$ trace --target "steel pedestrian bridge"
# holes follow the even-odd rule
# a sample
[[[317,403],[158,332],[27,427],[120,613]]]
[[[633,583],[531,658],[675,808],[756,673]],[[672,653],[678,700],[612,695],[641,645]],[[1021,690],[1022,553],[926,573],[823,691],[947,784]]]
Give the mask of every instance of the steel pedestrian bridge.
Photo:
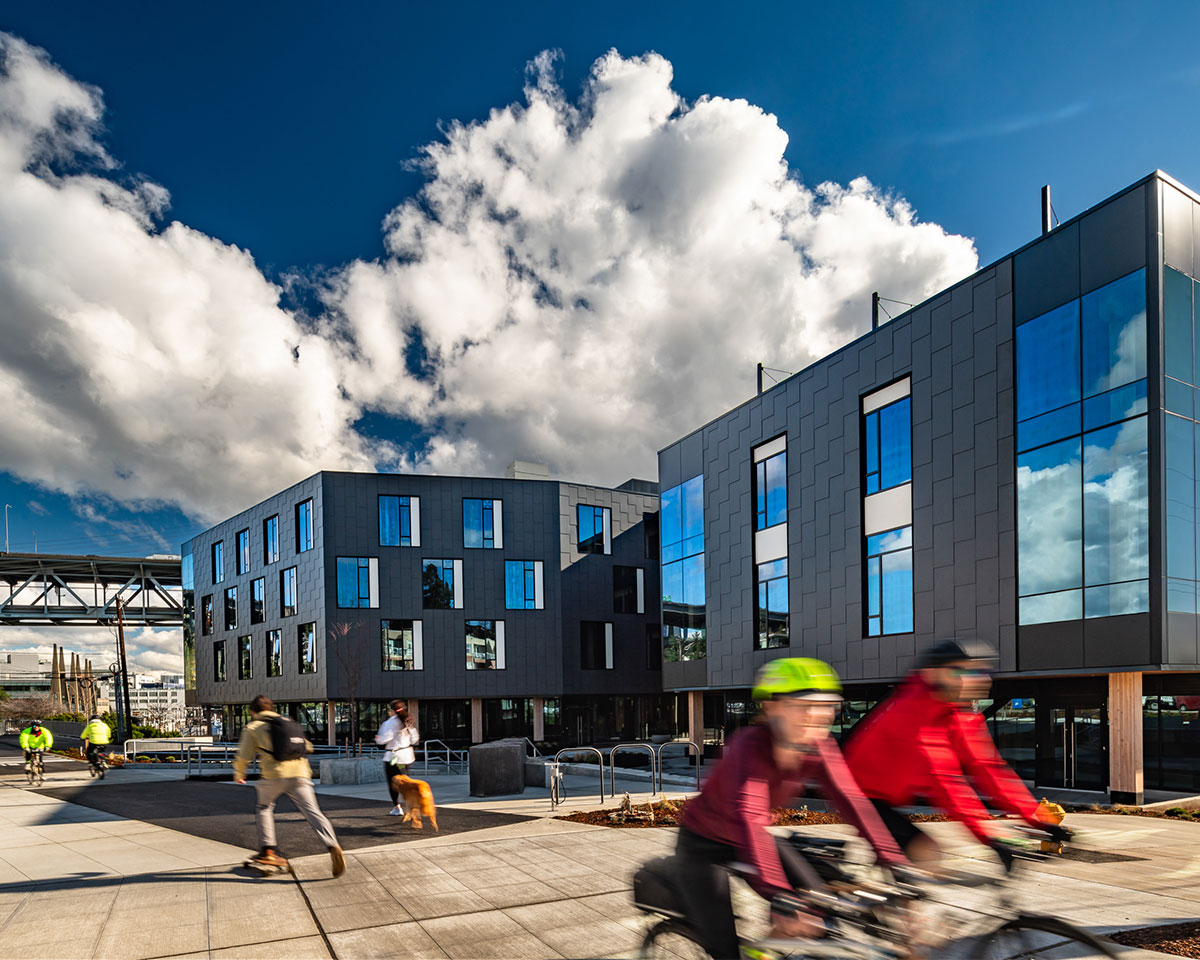
[[[184,625],[184,611],[181,560],[177,557],[132,558],[18,553],[0,553],[0,625],[77,626],[113,625],[117,620],[117,605],[119,600],[122,620],[130,626],[175,627]]]

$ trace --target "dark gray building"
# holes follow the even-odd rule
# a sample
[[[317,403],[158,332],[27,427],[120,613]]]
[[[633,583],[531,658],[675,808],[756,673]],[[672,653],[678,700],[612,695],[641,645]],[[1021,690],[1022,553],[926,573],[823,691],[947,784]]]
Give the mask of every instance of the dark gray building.
[[[656,484],[634,480],[614,489],[555,481],[321,472],[200,534],[183,546],[194,611],[185,645],[195,701],[223,719],[225,737],[238,732],[248,700],[265,692],[323,741],[371,734],[390,698],[406,698],[419,713],[424,736],[458,744],[511,735],[566,744],[674,732],[675,697],[662,694],[659,631]],[[352,702],[358,707],[358,726],[352,725]]]
[[[993,701],[983,705],[1002,750],[1025,778],[1038,784],[1110,792],[1116,799],[1137,799],[1147,787],[1200,793],[1200,656],[1197,649],[1197,504],[1200,386],[1200,197],[1158,171],[661,450],[660,466],[665,689],[689,694],[690,729],[707,728],[709,739],[745,714],[752,676],[762,662],[783,655],[817,656],[833,663],[850,686],[843,724],[848,727],[912,667],[920,650],[936,638],[968,635],[989,640],[1000,652]]]

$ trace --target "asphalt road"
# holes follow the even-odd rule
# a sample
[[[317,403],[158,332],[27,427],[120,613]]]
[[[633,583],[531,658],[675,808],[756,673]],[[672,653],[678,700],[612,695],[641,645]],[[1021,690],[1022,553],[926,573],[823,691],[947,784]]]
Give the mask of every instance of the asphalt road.
[[[95,784],[39,789],[38,793],[129,818],[162,826],[185,833],[257,850],[254,817],[255,793],[252,785],[238,785],[228,782],[181,781],[170,780]],[[350,797],[318,795],[318,803],[331,821],[343,848],[348,850],[419,839],[433,835],[429,824],[420,832],[400,823],[401,818],[387,815],[390,803]],[[280,852],[287,857],[325,853],[325,848],[287,797],[279,800],[275,814]],[[445,807],[436,811],[441,834],[456,834],[533,819],[529,817]]]

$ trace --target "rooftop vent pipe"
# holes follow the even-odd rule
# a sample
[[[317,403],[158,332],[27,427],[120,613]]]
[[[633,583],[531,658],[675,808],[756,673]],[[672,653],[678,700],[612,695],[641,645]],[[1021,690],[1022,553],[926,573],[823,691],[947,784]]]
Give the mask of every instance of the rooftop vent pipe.
[[[1050,185],[1044,185],[1041,190],[1042,226],[1042,235],[1044,236],[1050,233],[1052,229],[1052,213]]]

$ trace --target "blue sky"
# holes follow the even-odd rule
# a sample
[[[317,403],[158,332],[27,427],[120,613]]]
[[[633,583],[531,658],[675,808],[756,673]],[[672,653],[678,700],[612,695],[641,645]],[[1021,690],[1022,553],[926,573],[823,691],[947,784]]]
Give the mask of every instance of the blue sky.
[[[909,202],[920,219],[972,240],[982,264],[1033,238],[1038,226],[1038,188],[1048,181],[1063,220],[1158,166],[1200,187],[1200,146],[1192,106],[1200,90],[1194,39],[1200,16],[1192,5],[1018,4],[784,4],[460,4],[438,9],[406,5],[230,4],[70,4],[7,6],[0,14],[0,29],[43,49],[64,74],[101,91],[105,108],[96,137],[116,163],[114,179],[142,176],[170,191],[170,206],[155,230],[174,219],[209,237],[248,250],[267,281],[310,280],[353,263],[388,260],[382,220],[429,179],[410,163],[453,122],[486,121],[491,110],[522,102],[527,64],[545,49],[562,52],[552,66],[566,100],[578,99],[594,62],[612,48],[629,58],[654,50],[673,66],[672,89],[690,103],[702,97],[741,98],[775,116],[788,141],[784,155],[791,176],[811,188],[826,180],[846,185],[859,176]],[[113,455],[115,476],[128,471],[130,489],[71,473],[70,463],[0,471],[0,504],[8,503],[10,547],[47,551],[139,554],[176,551],[179,541],[204,525],[196,503],[211,502],[214,515],[237,506],[237,494],[177,496],[170,483],[158,480],[161,503],[135,482],[143,468],[135,447]],[[454,438],[454,454],[438,461],[410,448],[412,436],[427,441],[468,414],[450,409],[417,422],[378,397],[383,387],[350,416],[374,437],[361,449],[304,461],[313,465],[414,465],[467,472],[490,463],[469,449],[510,429],[493,418]],[[808,352],[792,350],[793,365],[821,352],[823,340],[808,331]],[[676,422],[700,422],[714,411],[699,406]],[[524,433],[510,443],[518,454],[535,442]],[[246,491],[244,506],[258,499],[266,485]],[[581,480],[586,468],[560,454]]]

